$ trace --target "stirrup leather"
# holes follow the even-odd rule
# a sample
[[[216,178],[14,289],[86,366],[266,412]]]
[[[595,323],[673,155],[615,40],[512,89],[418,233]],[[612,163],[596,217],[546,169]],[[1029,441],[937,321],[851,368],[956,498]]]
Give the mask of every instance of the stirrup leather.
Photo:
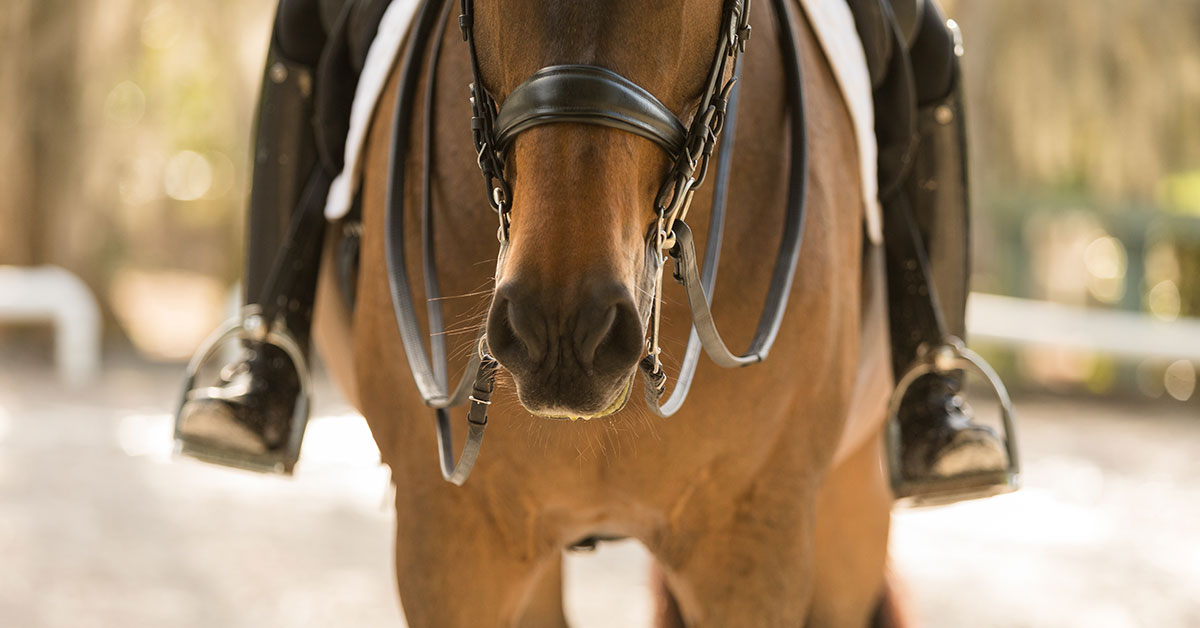
[[[897,382],[888,407],[888,424],[885,435],[890,481],[897,504],[907,506],[931,506],[1013,492],[1020,487],[1020,471],[1013,406],[1007,389],[994,369],[980,356],[966,347],[960,339],[949,335],[937,346],[924,346],[917,358]],[[899,412],[904,397],[913,384],[924,375],[932,373],[947,374],[960,370],[968,371],[981,375],[993,390],[1000,404],[1003,433],[1002,437],[1007,459],[1007,465],[1002,469],[979,472],[968,472],[950,476],[933,478],[911,478],[905,472],[903,466],[903,453]]]
[[[239,315],[225,322],[206,339],[188,365],[183,388],[177,408],[174,431],[175,453],[189,456],[209,462],[256,472],[290,474],[298,458],[310,408],[311,375],[304,353],[280,316],[272,325],[266,322],[257,306],[246,306]],[[260,455],[224,448],[211,443],[188,438],[182,431],[182,410],[188,402],[201,397],[205,388],[196,388],[197,373],[220,351],[234,341],[251,341],[276,347],[286,354],[296,371],[299,387],[290,422],[288,438],[283,447]]]

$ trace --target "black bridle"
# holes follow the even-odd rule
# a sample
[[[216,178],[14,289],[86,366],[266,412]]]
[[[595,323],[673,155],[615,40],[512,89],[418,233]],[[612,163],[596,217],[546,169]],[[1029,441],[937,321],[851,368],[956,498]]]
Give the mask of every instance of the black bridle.
[[[606,68],[587,65],[556,65],[541,69],[514,90],[500,107],[483,86],[475,41],[473,0],[461,0],[460,29],[468,46],[473,77],[470,88],[473,111],[472,134],[489,201],[498,218],[499,268],[508,247],[512,191],[505,177],[505,152],[519,133],[539,125],[568,122],[598,125],[633,133],[653,141],[671,156],[673,165],[655,200],[656,221],[646,240],[653,285],[646,354],[640,363],[648,407],[664,418],[677,412],[687,395],[702,347],[720,367],[745,366],[765,359],[779,331],[793,281],[803,234],[807,180],[807,150],[800,66],[789,0],[771,0],[779,27],[791,114],[791,156],[788,202],[783,233],[762,315],[747,352],[732,354],[718,333],[709,307],[720,255],[739,95],[740,60],[751,32],[748,22],[750,0],[726,1],[722,31],[696,115],[687,126],[647,90]],[[433,116],[432,97],[441,42],[450,14],[450,0],[427,0],[420,9],[402,63],[391,150],[386,227],[386,259],[394,309],[413,378],[425,403],[435,409],[443,477],[461,486],[478,458],[498,365],[487,353],[486,338],[481,334],[463,376],[452,392],[448,387],[444,331],[434,259],[430,189]],[[405,168],[421,54],[434,37],[427,70],[422,229],[424,277],[432,357],[425,352],[424,337],[417,320],[406,267],[403,229]],[[675,260],[674,277],[684,285],[694,323],[676,386],[664,404],[666,376],[659,358],[662,277],[667,258]],[[685,220],[696,189],[705,181],[722,131],[729,136],[718,152],[711,223],[703,271],[699,269],[692,233]],[[455,464],[447,408],[469,403],[467,438],[460,459]]]

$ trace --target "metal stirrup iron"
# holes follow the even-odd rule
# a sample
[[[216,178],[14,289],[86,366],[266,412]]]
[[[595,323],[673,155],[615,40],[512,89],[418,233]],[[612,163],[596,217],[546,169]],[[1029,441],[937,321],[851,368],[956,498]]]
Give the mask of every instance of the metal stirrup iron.
[[[1009,393],[996,371],[980,356],[966,347],[960,339],[947,335],[939,345],[923,347],[917,358],[898,380],[890,400],[888,410],[889,423],[885,432],[886,446],[889,453],[889,474],[893,491],[899,501],[907,501],[914,505],[935,505],[959,500],[963,494],[973,497],[983,497],[1015,491],[1020,485],[1020,465],[1017,445],[1014,409]],[[922,376],[933,373],[946,375],[961,370],[981,375],[995,394],[999,403],[1007,465],[1004,469],[938,479],[910,480],[905,474],[899,453],[901,445],[901,427],[898,417],[901,404],[907,392]]]

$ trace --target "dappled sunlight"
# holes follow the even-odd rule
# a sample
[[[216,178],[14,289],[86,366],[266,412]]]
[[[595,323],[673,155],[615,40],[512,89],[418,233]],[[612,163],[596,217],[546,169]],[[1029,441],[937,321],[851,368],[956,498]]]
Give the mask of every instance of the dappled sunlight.
[[[8,435],[11,429],[11,418],[4,406],[0,405],[0,444],[2,444]]]
[[[114,312],[136,347],[152,359],[186,359],[224,317],[223,312],[226,294],[220,283],[205,275],[178,271],[145,271],[133,269],[120,269],[114,275],[111,296]]]
[[[306,432],[301,461],[297,464],[292,478],[230,469],[175,455],[173,442],[174,414],[164,413],[123,415],[116,423],[114,433],[115,441],[124,456],[155,464],[169,463],[195,469],[194,473],[209,473],[234,494],[244,492],[248,495],[278,490],[281,481],[289,485],[304,485],[310,490],[332,491],[366,507],[387,507],[390,475],[380,461],[380,454],[365,422],[358,413],[349,412],[340,414],[320,415],[311,418]]]
[[[1172,444],[1200,439],[1200,427],[1183,412],[1137,411],[1136,406],[1088,404],[1059,400],[1027,399],[1016,404],[1022,410],[1023,488],[1014,494],[940,508],[896,511],[890,551],[897,569],[931,625],[946,625],[934,618],[950,616],[973,617],[971,625],[983,628],[1085,626],[1132,628],[1145,625],[1184,626],[1200,612],[1186,600],[1200,578],[1200,540],[1192,523],[1200,514],[1200,465],[1185,452],[1169,449]],[[979,615],[980,607],[996,610]]]
[[[173,415],[162,413],[160,414],[135,414],[122,417],[117,425],[116,434],[117,443],[126,456],[144,458],[157,463],[165,463],[171,460],[172,449]]]
[[[183,201],[193,201],[205,196],[210,190],[213,180],[213,169],[205,157],[196,152],[189,150],[185,150],[177,153],[168,160],[164,171],[163,180],[165,191],[172,199]]]

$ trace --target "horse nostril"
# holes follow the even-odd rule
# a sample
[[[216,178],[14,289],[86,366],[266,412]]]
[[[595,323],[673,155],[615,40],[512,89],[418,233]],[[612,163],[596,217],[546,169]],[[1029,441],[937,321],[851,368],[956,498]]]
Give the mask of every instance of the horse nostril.
[[[546,338],[544,326],[536,315],[538,310],[535,304],[531,304],[519,288],[512,283],[498,289],[489,313],[486,330],[490,352],[502,363],[511,368],[536,364],[544,358],[546,351]]]
[[[640,357],[642,346],[642,328],[633,301],[625,287],[616,283],[588,286],[568,297],[562,291],[526,290],[528,284],[512,281],[498,288],[489,313],[487,324],[488,344],[493,356],[509,370],[530,372],[549,364],[565,366],[559,359],[571,356],[574,363],[589,377],[614,375],[632,367]]]
[[[630,369],[640,357],[642,349],[642,331],[640,321],[633,303],[627,292],[622,289],[614,301],[610,298],[608,307],[595,307],[592,316],[580,316],[580,322],[585,328],[577,336],[578,355],[581,363],[590,375],[619,373]]]
[[[602,316],[594,317],[592,324],[582,323],[577,331],[579,338],[577,344],[579,361],[589,375],[594,375],[594,365],[595,355],[601,343],[607,340],[617,319],[618,309],[617,305],[612,305],[603,311]],[[582,318],[587,318],[585,314]]]

